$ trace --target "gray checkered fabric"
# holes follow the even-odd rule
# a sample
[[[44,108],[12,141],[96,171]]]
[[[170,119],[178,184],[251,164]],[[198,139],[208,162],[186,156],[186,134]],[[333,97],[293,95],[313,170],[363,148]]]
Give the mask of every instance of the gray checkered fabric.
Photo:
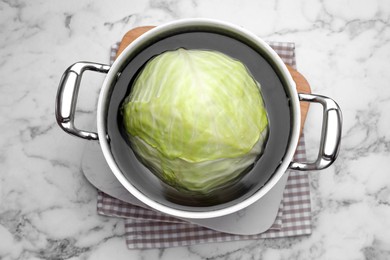
[[[285,174],[289,175],[277,216],[274,223],[269,230],[263,233],[255,235],[238,235],[225,233],[213,230],[178,219],[155,211],[149,208],[145,208],[130,204],[109,196],[100,190],[98,193],[98,202],[97,207],[98,213],[107,216],[121,217],[125,219],[126,242],[129,249],[161,248],[192,245],[206,243],[271,238],[304,235],[311,234],[311,211],[309,181],[307,172],[292,171],[290,170]],[[295,54],[295,43],[269,42],[270,46],[275,50],[285,63],[295,68],[296,67]],[[295,161],[305,161],[306,159],[304,136],[302,135],[297,148],[294,158]],[[114,61],[119,44],[114,44],[111,50],[111,62]]]

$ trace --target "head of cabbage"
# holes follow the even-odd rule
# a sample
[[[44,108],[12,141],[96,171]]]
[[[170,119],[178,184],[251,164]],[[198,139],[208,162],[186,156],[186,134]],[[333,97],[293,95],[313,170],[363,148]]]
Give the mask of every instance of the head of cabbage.
[[[133,150],[142,163],[164,182],[177,189],[205,194],[229,184],[240,176],[248,167],[252,166],[262,153],[268,136],[268,119],[260,89],[260,84],[254,80],[246,67],[239,61],[217,51],[180,49],[164,52],[148,61],[132,85],[130,93],[123,103],[122,110],[124,126]]]

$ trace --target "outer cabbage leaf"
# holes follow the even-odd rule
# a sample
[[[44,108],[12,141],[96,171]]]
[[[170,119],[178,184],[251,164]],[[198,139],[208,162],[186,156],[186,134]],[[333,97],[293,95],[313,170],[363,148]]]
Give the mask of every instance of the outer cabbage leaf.
[[[268,135],[268,120],[260,90],[260,84],[254,80],[245,66],[239,61],[219,52],[214,51],[178,49],[166,52],[155,57],[148,62],[138,76],[133,85],[130,94],[126,99],[123,106],[124,125],[133,149],[144,164],[155,174],[163,180],[176,188],[206,193],[235,179],[249,166],[253,164],[262,152]]]

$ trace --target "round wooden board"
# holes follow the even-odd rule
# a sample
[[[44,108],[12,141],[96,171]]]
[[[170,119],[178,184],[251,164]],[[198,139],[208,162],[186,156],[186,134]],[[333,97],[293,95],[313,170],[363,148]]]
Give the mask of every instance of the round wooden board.
[[[116,56],[118,57],[123,50],[132,42],[138,37],[144,33],[155,27],[156,26],[143,26],[141,27],[137,27],[127,32],[123,37],[120,43]],[[311,89],[309,83],[302,74],[288,65],[286,65],[296,84],[297,89],[298,93],[311,93]],[[301,118],[301,133],[302,133],[309,107],[309,102],[300,102]]]

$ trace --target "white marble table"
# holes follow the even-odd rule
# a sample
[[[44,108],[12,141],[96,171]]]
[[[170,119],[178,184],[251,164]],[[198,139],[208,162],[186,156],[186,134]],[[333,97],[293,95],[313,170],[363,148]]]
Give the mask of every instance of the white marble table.
[[[9,259],[390,259],[390,179],[389,175],[390,157],[390,72],[390,2],[385,0],[367,1],[327,0],[305,1],[245,1],[221,0],[217,1],[183,0],[117,1],[115,7],[107,1],[19,1],[1,0],[0,5],[0,241],[0,259]],[[157,25],[171,20],[190,17],[207,17],[233,22],[250,30],[266,40],[295,42],[299,70],[308,78],[314,92],[332,97],[340,104],[344,115],[344,127],[341,150],[337,162],[326,170],[311,173],[311,184],[313,215],[313,235],[305,237],[201,245],[161,250],[127,250],[123,236],[124,228],[121,220],[96,215],[96,191],[86,180],[80,171],[80,159],[85,142],[66,134],[56,125],[54,115],[54,101],[59,80],[66,67],[76,61],[85,60],[106,63],[108,59],[108,47],[134,26]],[[85,76],[78,109],[78,126],[87,126],[95,114],[96,100],[103,75],[90,73]],[[320,128],[320,109],[313,105],[306,124],[307,147],[313,159],[317,150]]]

